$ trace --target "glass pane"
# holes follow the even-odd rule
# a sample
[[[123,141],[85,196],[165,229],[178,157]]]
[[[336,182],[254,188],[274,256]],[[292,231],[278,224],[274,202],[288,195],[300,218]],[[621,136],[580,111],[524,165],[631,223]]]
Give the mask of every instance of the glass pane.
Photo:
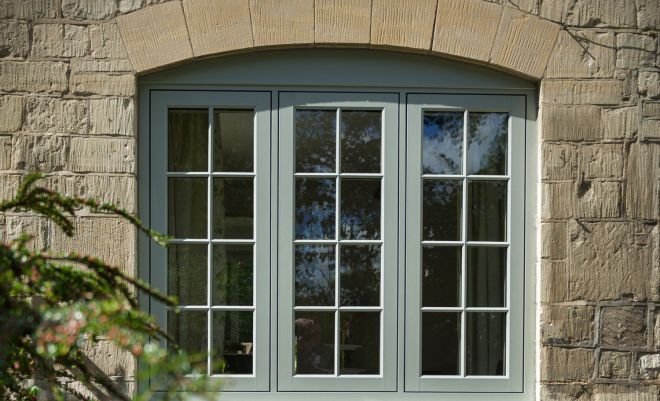
[[[213,311],[212,344],[212,351],[214,358],[212,373],[231,374],[251,374],[253,370],[253,313],[250,311]]]
[[[253,304],[253,245],[223,245],[215,244],[213,247],[212,301],[214,305],[238,305],[249,306]]]
[[[296,180],[295,221],[295,237],[298,239],[335,239],[335,206],[336,187],[334,179],[313,179],[305,178]]]
[[[207,238],[207,178],[168,178],[168,234],[177,238]]]
[[[379,374],[380,358],[380,312],[340,312],[340,363],[339,374],[347,375],[370,374]]]
[[[295,115],[295,149],[296,153],[295,168],[295,172],[335,172],[336,156],[336,110],[296,110]]]
[[[460,306],[461,270],[461,247],[422,247],[422,306],[427,307],[451,307]]]
[[[460,227],[461,221],[462,187],[462,181],[454,180],[450,181],[432,180],[423,180],[423,240],[441,240],[456,241],[461,239],[461,231]]]
[[[306,305],[311,306],[328,306],[335,305],[335,249],[334,245],[299,245],[295,247],[295,305],[300,306]]]
[[[178,297],[180,305],[207,305],[207,245],[191,244],[171,244],[167,247],[168,259],[168,294]]]
[[[508,131],[508,113],[499,113],[492,112],[488,113],[469,113],[469,120],[468,143],[468,174],[493,175],[502,175],[506,174],[507,161]]]
[[[342,306],[376,306],[380,305],[380,282],[381,260],[381,249],[380,245],[342,245],[340,248],[340,259],[341,263],[340,278],[340,301]]]
[[[175,343],[185,351],[191,354],[202,355],[207,355],[207,341],[208,337],[207,328],[207,311],[183,311],[177,312],[170,309],[167,314],[168,326],[168,332],[173,339]]]
[[[467,298],[468,306],[473,307],[500,307],[505,306],[506,294],[507,248],[503,247],[468,247],[467,258]]]
[[[506,318],[506,313],[496,313],[488,312],[472,313],[468,312],[466,316],[466,340],[467,344],[466,353],[466,375],[487,375],[500,376],[504,375],[505,370]]]
[[[208,171],[208,128],[209,126],[207,109],[170,109],[168,112],[168,170],[177,172],[192,171]]]
[[[334,352],[335,348],[334,343],[335,312],[295,312],[295,341],[294,370],[295,374],[334,374]]]
[[[455,375],[459,374],[460,364],[460,357],[461,317],[460,313],[442,313],[424,312],[422,315],[422,347],[421,351],[422,361],[422,375]]]
[[[254,110],[214,110],[214,171],[227,172],[252,172],[254,168]]]
[[[506,241],[507,181],[474,181],[468,183],[468,204],[469,212],[467,226],[468,224],[468,241]]]
[[[341,179],[341,217],[340,226],[342,239],[380,239],[381,213],[381,184],[380,179]]]
[[[253,178],[213,178],[213,234],[214,238],[240,239],[253,239],[254,218],[253,220],[254,197]]]
[[[341,116],[341,172],[364,173],[376,173],[380,172],[381,160],[381,111],[342,111]]]
[[[462,152],[463,146],[464,116],[464,112],[424,112],[423,140],[422,149],[423,154],[422,161],[424,174],[461,174],[462,168]]]

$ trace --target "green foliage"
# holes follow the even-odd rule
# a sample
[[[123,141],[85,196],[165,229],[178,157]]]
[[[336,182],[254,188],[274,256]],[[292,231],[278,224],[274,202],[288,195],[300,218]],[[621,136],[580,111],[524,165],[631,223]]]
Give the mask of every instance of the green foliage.
[[[12,241],[0,244],[0,398],[21,401],[37,400],[39,391],[47,390],[58,400],[66,396],[86,399],[80,390],[82,386],[121,400],[131,399],[106,377],[104,373],[94,367],[83,353],[83,348],[103,337],[141,360],[138,375],[149,375],[150,381],[166,389],[164,399],[184,399],[184,393],[178,390],[185,387],[188,393],[216,391],[216,385],[196,369],[195,358],[176,348],[168,350],[160,346],[169,337],[157,325],[152,317],[138,308],[137,293],[141,291],[172,307],[176,300],[150,288],[147,284],[125,274],[118,268],[93,257],[76,253],[60,254],[30,249],[30,236],[24,235]],[[117,215],[127,220],[160,244],[165,245],[167,238],[146,228],[131,214],[111,204],[104,204],[88,199],[68,197],[34,185],[41,175],[32,173],[23,180],[14,199],[0,203],[0,213],[25,212],[42,216],[52,221],[68,236],[74,236],[73,218],[78,210],[85,208],[91,212]],[[145,392],[136,396],[141,401],[151,398],[151,393]]]

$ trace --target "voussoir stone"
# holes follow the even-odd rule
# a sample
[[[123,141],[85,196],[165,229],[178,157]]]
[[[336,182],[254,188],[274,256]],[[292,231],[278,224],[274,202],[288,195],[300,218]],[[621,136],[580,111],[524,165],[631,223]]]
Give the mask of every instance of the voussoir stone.
[[[67,89],[67,64],[60,62],[51,62],[47,61],[39,62],[20,62],[9,61],[5,62],[0,62],[0,86],[3,90],[16,91],[60,93]]]
[[[373,0],[372,5],[371,38],[371,44],[379,46],[393,46],[427,50],[431,48],[433,28],[436,12],[437,0]]]
[[[600,342],[604,345],[615,347],[622,346],[643,347],[647,345],[647,308],[644,306],[631,306],[629,307],[604,307],[601,312]]]
[[[595,307],[583,305],[579,306],[546,305],[542,307],[541,316],[541,339],[544,344],[561,345],[575,345],[584,344],[588,345],[592,343],[594,339],[594,327]]]
[[[569,348],[549,347],[547,346],[542,348],[541,355],[541,359],[546,362],[542,365],[541,376],[541,380],[548,382],[587,382],[591,376],[594,365],[594,352],[592,349],[578,348]]]
[[[88,125],[88,113],[87,102],[83,100],[66,100],[58,98],[30,96],[26,98],[25,113],[25,130],[32,133],[86,133]]]
[[[8,56],[13,57],[25,57],[28,55],[29,47],[29,39],[28,24],[23,21],[12,21],[2,20],[0,23],[0,57],[4,57]]]
[[[545,77],[550,78],[609,78],[613,77],[616,54],[614,33],[606,31],[601,32],[595,31],[564,31],[560,32],[557,42],[548,63]]]
[[[315,43],[343,43],[368,44],[370,40],[371,0],[315,0]]]
[[[314,0],[288,0],[270,1],[250,0],[250,8],[254,41],[254,46],[272,46],[292,44],[314,44]]]
[[[0,132],[11,132],[20,130],[22,126],[23,112],[23,98],[20,96],[0,96]]]
[[[201,56],[216,53],[248,48],[253,46],[249,1],[245,0],[184,0],[182,4],[185,14],[194,56]]]

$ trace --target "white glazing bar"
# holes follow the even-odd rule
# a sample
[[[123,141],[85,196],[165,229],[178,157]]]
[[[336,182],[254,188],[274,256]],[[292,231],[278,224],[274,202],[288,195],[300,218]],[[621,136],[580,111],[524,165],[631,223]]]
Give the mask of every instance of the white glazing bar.
[[[334,178],[338,175],[335,173],[316,173],[300,172],[296,172],[298,173],[294,173],[294,177],[297,178]]]
[[[311,245],[318,244],[325,244],[332,245],[337,243],[345,245],[379,245],[384,242],[381,240],[344,240],[316,240],[303,239],[299,240],[294,240],[294,244],[300,245],[311,244]]]
[[[241,178],[246,177],[248,178],[257,176],[254,172],[166,172],[167,177],[194,177],[205,178],[209,176],[215,177],[226,178]]]
[[[206,239],[172,239],[167,242],[171,244],[205,244],[209,243],[218,244],[246,245],[253,245],[255,242],[255,240],[249,239],[214,239],[210,240]]]
[[[421,311],[424,312],[462,312],[463,308],[459,306],[455,307],[421,307]]]
[[[424,246],[459,246],[464,244],[464,242],[462,241],[442,241],[428,240],[424,240],[420,243]]]
[[[306,306],[295,306],[292,308],[296,311],[307,311],[314,312],[312,311],[322,312],[335,311],[337,308],[334,306],[310,306],[304,305]]]
[[[246,305],[210,305],[212,306],[204,305],[188,305],[184,306],[178,306],[174,308],[169,309],[190,310],[198,311],[203,310],[216,310],[220,311],[224,310],[231,311],[252,311],[256,308],[254,306]]]
[[[467,241],[467,245],[469,246],[492,247],[507,247],[511,244],[508,242],[484,241]]]
[[[340,320],[339,312],[338,308],[340,304],[340,248],[339,243],[341,231],[340,222],[341,204],[341,180],[340,176],[341,170],[341,137],[340,133],[341,121],[341,109],[338,108],[336,114],[336,164],[335,166],[337,175],[336,178],[336,203],[335,226],[335,239],[337,243],[335,246],[335,313],[334,342],[334,375],[339,376],[339,366],[340,360],[339,356]]]
[[[464,175],[458,174],[459,175],[451,174],[422,174],[422,178],[425,179],[433,179],[454,180],[460,180],[464,179]]]
[[[207,238],[212,238],[213,223],[213,178],[211,174],[208,174],[208,183],[207,206],[208,210],[207,231]],[[209,106],[208,111],[208,160],[207,169],[209,173],[213,171],[213,127],[214,123],[213,114],[213,108]],[[207,315],[207,375],[212,374],[212,310],[208,308]],[[212,255],[213,249],[213,245],[210,241],[207,246],[207,305],[212,305],[212,266],[213,260]]]
[[[464,113],[464,129],[463,136],[462,159],[463,188],[462,195],[461,235],[463,243],[461,251],[462,256],[461,261],[461,308],[462,306],[461,318],[460,353],[460,376],[464,377],[466,373],[466,324],[467,318],[465,310],[467,303],[467,249],[467,223],[468,213],[467,196],[468,190],[466,177],[468,164],[467,159],[469,113],[466,109]]]
[[[509,181],[511,177],[504,175],[506,176],[496,175],[468,175],[467,178],[470,181]]]

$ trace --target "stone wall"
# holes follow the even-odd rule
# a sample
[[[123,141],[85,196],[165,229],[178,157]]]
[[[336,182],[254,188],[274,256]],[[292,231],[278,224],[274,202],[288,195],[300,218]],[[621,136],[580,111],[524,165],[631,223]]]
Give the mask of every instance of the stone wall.
[[[541,135],[540,281],[540,376],[542,400],[658,400],[660,384],[660,136],[660,2],[656,0],[284,0],[273,2],[261,0],[0,0],[0,198],[9,197],[23,173],[37,169],[49,173],[48,184],[66,193],[96,197],[136,210],[136,74],[166,65],[225,52],[272,46],[371,46],[430,53],[488,65],[539,80],[541,93],[539,126]],[[78,219],[80,237],[74,243],[40,218],[17,215],[0,216],[0,234],[3,239],[26,231],[36,234],[35,247],[77,248],[100,256],[135,272],[135,231],[120,220],[83,213]],[[89,352],[91,357],[116,380],[132,389],[133,361],[106,343]]]

